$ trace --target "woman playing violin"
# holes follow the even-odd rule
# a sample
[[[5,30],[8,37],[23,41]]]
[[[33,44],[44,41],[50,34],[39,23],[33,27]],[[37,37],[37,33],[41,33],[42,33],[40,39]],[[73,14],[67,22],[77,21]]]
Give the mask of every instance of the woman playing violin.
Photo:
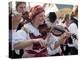
[[[44,20],[44,12],[45,14],[43,7],[42,7],[39,5],[36,6],[31,8],[30,12],[29,13],[29,17],[31,21],[31,22],[24,25],[22,29],[17,31],[15,37],[13,37],[14,41],[13,39],[13,44],[15,49],[24,49],[24,53],[23,55],[24,59],[26,57],[36,57],[47,56],[47,48],[44,48],[45,46],[43,41],[45,40],[40,36],[42,36],[40,32],[39,31],[38,26],[42,24],[43,24]]]

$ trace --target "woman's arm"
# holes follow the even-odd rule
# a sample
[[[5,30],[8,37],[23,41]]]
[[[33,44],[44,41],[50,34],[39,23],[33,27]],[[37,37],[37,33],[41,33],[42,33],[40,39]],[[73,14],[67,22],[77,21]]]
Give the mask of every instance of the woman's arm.
[[[43,47],[44,43],[42,38],[37,38],[39,39],[35,39],[25,40],[14,44],[14,48],[17,49],[23,49],[33,44],[34,43],[38,43],[39,42]]]
[[[14,48],[17,49],[23,49],[33,44],[33,40],[25,40],[14,44]]]

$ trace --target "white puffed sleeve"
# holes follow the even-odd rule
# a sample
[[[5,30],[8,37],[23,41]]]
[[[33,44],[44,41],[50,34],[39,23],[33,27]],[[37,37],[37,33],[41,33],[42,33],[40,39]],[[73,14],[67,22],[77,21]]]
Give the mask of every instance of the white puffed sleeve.
[[[12,38],[12,42],[13,44],[26,40],[30,39],[29,38],[29,34],[27,33],[23,30],[18,30]]]
[[[78,30],[76,24],[74,23],[72,23],[68,28],[71,33],[73,33],[77,34]]]
[[[53,35],[50,37],[50,40],[48,44],[47,51],[48,49],[48,54],[51,55],[55,54],[60,52],[60,47],[56,47],[58,48],[54,49],[55,44],[59,39],[60,38]]]
[[[51,34],[51,36],[49,40],[50,40],[48,44],[49,49],[52,50],[54,49],[54,46],[57,40],[58,40],[55,36]]]

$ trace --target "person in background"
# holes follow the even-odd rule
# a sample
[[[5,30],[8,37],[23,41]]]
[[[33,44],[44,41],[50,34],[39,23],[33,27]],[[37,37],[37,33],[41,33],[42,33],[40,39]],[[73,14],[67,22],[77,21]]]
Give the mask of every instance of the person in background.
[[[52,27],[54,23],[54,25],[56,25],[56,21],[57,17],[55,12],[49,12],[47,19],[46,18],[45,23],[49,26],[47,27]]]
[[[66,34],[68,34],[68,33],[61,34],[62,32],[58,30],[54,30],[54,29],[52,30],[53,33],[51,33],[51,37],[49,38],[50,39],[48,43],[47,50],[48,50],[48,54],[49,56],[59,56],[62,55],[62,51],[60,47],[61,44],[63,44],[63,42],[65,41],[65,39],[62,39],[64,36],[68,37]],[[46,22],[48,26],[47,26],[52,28],[56,27],[62,30],[64,30],[64,28],[61,26],[56,25],[57,16],[56,15],[55,12],[50,12],[48,18],[49,18],[49,21]],[[55,33],[54,35],[53,33]],[[58,35],[59,33],[60,35]],[[55,35],[56,34],[56,35]]]
[[[15,53],[12,43],[12,39],[16,32],[17,27],[19,23],[22,19],[22,13],[25,12],[26,8],[26,2],[16,2],[16,11],[12,11],[14,10],[10,11],[13,13],[10,15],[9,22],[9,29],[10,27],[9,34],[9,49],[10,49],[9,53],[9,57],[13,58],[17,57],[15,58],[20,58],[21,56],[20,55]]]
[[[69,42],[68,46],[71,48],[70,51],[71,53],[69,54],[73,55],[77,55],[78,53],[78,6],[74,6],[73,9],[71,17],[71,23],[68,28],[69,32],[73,34],[71,37],[72,42]]]
[[[78,54],[78,36],[77,38],[78,34],[77,36],[78,30],[78,7],[76,6],[72,8],[74,9],[73,10],[71,16],[68,16],[71,18],[69,18],[67,23],[66,26],[66,27],[69,33],[70,31],[71,35],[67,40],[66,47],[64,54],[65,55],[74,55]],[[75,19],[75,17],[76,17],[76,18]],[[73,29],[73,27],[74,27],[74,28]]]
[[[12,11],[12,29],[16,29],[19,23],[19,22],[23,21],[23,20],[22,16],[25,11],[26,13],[26,2],[16,2],[16,11]]]
[[[78,7],[75,7],[77,8],[73,10],[71,16],[67,15],[65,15],[65,19],[64,19],[63,23],[65,23],[65,27],[67,30],[67,31],[71,33],[71,36],[67,39],[66,43],[67,41],[67,43],[61,46],[64,53],[64,55],[74,55],[78,54],[78,43],[77,34],[78,28],[77,30],[78,26],[78,20],[76,19],[78,15]],[[75,17],[76,17],[76,18],[75,19]],[[66,19],[67,19],[67,20],[66,21]],[[64,25],[63,24],[63,26],[64,26]],[[74,27],[74,28],[73,29],[73,27]],[[62,46],[63,46],[63,47],[62,48]],[[64,50],[64,48],[65,48],[65,49]]]

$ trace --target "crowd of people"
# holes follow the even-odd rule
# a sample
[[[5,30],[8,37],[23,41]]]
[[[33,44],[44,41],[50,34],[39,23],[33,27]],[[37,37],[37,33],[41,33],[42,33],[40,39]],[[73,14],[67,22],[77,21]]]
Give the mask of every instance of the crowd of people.
[[[60,18],[57,18],[56,12],[49,12],[48,16],[46,18],[45,13],[45,11],[43,6],[38,5],[31,7],[29,11],[26,11],[27,7],[26,9],[26,2],[16,2],[16,11],[14,12],[9,12],[9,57],[12,58],[21,58],[36,57],[40,57],[55,56],[72,55],[77,55],[78,53],[78,7],[77,5],[73,11],[72,9],[72,13],[71,15],[67,14],[65,14],[63,20],[60,16]]]

